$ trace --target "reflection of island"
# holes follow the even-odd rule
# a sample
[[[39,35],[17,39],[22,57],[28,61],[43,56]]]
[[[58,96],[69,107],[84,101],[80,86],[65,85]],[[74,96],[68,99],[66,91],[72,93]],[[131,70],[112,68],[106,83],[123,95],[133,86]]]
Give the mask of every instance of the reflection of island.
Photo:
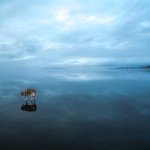
[[[32,103],[30,105],[26,100],[25,105],[24,103],[21,107],[21,110],[29,112],[32,112],[37,110],[37,104],[36,106],[35,100],[30,102]]]

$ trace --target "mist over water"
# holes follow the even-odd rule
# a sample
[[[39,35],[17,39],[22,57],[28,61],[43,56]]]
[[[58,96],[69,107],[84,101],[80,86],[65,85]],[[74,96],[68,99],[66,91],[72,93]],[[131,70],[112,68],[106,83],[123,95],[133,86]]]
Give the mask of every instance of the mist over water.
[[[0,148],[4,150],[10,149],[21,150],[31,149],[58,150],[69,150],[84,149],[95,150],[99,149],[106,150],[134,150],[147,150],[150,148],[149,144],[150,134],[150,91],[150,74],[149,70],[119,70],[106,66],[98,67],[75,67],[53,68],[37,68],[24,71],[16,68],[14,71],[4,70],[1,75],[0,86],[0,121],[1,125],[0,132]],[[37,90],[36,102],[37,110],[32,112],[28,112],[21,110],[21,106],[25,104],[24,99],[20,94],[21,90],[28,88],[32,88]]]

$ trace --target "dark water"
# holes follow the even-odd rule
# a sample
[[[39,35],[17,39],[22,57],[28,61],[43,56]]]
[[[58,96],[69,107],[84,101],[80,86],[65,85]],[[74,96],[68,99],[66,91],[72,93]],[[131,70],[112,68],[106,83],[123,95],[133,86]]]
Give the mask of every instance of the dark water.
[[[0,150],[49,150],[129,150],[150,150],[150,73],[148,70],[144,71],[134,70],[124,70],[102,69],[97,68],[91,69],[87,68],[77,69],[70,69],[57,68],[53,69],[39,69],[24,71],[5,70],[1,73],[0,86]],[[24,102],[24,98],[20,96],[20,91],[27,88],[33,88],[37,90],[37,95],[36,99],[37,111],[31,112],[22,111],[21,107]]]

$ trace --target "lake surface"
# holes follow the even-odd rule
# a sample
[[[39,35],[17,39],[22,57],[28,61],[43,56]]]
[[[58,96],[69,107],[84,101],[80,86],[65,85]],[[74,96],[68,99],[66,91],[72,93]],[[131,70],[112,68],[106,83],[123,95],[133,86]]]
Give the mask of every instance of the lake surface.
[[[0,150],[84,150],[150,150],[150,74],[149,70],[126,70],[95,67],[85,67],[83,68],[60,68],[30,69],[26,71],[20,70],[7,69],[2,71],[0,77]],[[24,97],[20,96],[20,91],[27,88],[34,88],[37,92],[36,101],[37,111],[29,112],[21,110],[21,106],[25,104]]]

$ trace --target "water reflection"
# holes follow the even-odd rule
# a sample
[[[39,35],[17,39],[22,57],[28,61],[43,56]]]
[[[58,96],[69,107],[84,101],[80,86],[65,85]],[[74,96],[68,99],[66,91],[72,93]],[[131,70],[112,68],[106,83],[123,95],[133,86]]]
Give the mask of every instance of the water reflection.
[[[52,71],[43,69],[43,71],[36,72],[29,77],[18,77],[19,72],[16,72],[16,77],[10,78],[10,80],[0,80],[0,121],[1,125],[0,132],[0,145],[1,149],[30,150],[34,149],[39,150],[44,149],[67,150],[69,149],[74,150],[78,149],[95,150],[102,149],[108,150],[111,148],[117,150],[142,150],[140,149],[149,150],[150,148],[149,144],[150,134],[150,100],[150,79],[149,72],[145,72],[125,70],[114,70],[99,72],[101,71],[71,72],[70,71],[62,72]],[[37,99],[31,101],[32,95],[34,99],[34,92],[31,92],[31,89],[23,92],[22,96],[17,92],[27,88],[32,87],[37,90],[38,98],[38,104],[40,107],[36,105]],[[27,95],[28,101],[23,101]],[[36,112],[34,113],[25,113],[27,112]],[[27,145],[25,141],[28,141]]]
[[[25,100],[25,104],[22,104],[21,109],[21,110],[29,112],[32,112],[37,110],[37,106],[35,100],[31,101],[30,105],[27,100],[26,102]]]
[[[67,70],[63,72],[61,70],[57,70],[57,72],[56,72],[52,70],[48,70],[50,71],[45,70],[43,71],[45,78],[49,78],[53,80],[70,81],[99,81],[109,80],[124,79],[128,80],[139,79],[149,79],[149,74],[150,70],[148,69],[116,69],[112,68],[108,70],[107,69],[101,70],[97,69],[88,71],[90,70],[85,71],[85,70],[78,71]]]

